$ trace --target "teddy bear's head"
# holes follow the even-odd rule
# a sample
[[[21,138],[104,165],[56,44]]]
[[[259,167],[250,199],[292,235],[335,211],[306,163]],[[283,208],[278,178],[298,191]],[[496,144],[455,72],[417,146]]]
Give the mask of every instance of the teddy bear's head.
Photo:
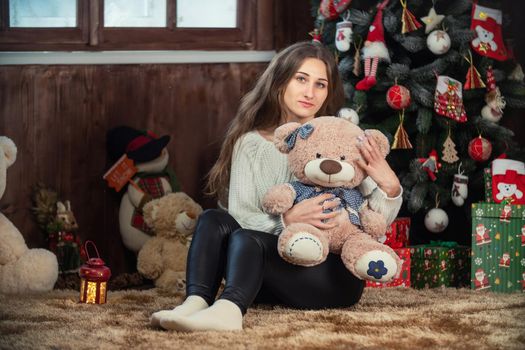
[[[509,183],[500,182],[497,184],[498,194],[497,192],[496,197],[499,201],[500,200],[514,196],[520,200],[523,196],[523,192],[518,189],[517,184],[513,184]]]
[[[285,124],[276,129],[274,136],[274,141],[278,149],[283,153],[288,154],[288,160],[289,166],[296,178],[303,183],[325,187],[343,187],[352,188],[358,186],[368,174],[358,165],[356,160],[362,158],[358,145],[364,137],[373,138],[378,145],[380,154],[385,158],[390,149],[388,139],[379,130],[370,130],[364,131],[358,126],[344,119],[335,117],[319,117],[302,125],[295,122]]]
[[[168,238],[174,238],[185,239],[192,234],[195,228],[198,216],[202,213],[202,207],[186,194],[182,192],[175,192],[151,201],[145,205],[143,210],[145,223],[151,227],[157,236]]]
[[[479,25],[478,24],[475,28],[477,35],[481,42],[486,43],[492,42],[495,34],[485,29]]]
[[[12,140],[5,136],[0,136],[0,197],[1,199],[6,189],[7,168],[9,167],[15,162],[17,153],[17,148]]]

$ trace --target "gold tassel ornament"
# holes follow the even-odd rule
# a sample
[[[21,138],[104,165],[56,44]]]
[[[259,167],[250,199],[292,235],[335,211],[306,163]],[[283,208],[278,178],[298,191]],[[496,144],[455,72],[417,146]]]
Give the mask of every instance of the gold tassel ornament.
[[[409,140],[408,134],[407,133],[403,126],[404,120],[404,110],[402,110],[399,115],[400,121],[400,123],[398,127],[394,136],[394,139],[392,144],[391,149],[412,149],[413,147]]]
[[[408,10],[407,5],[407,0],[400,0],[400,2],[403,8],[402,17],[401,19],[402,23],[402,29],[401,33],[404,34],[414,31],[422,27],[421,23],[419,23],[415,16]]]
[[[466,79],[464,86],[465,91],[466,90],[470,89],[485,88],[485,84],[482,79],[480,74],[473,64],[472,54],[471,53],[469,49],[469,56],[464,56],[464,58],[470,65],[470,66],[467,72]]]

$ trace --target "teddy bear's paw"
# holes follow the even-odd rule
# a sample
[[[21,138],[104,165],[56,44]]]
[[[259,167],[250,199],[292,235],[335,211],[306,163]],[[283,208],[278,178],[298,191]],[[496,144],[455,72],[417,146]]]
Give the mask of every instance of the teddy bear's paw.
[[[388,282],[397,274],[397,262],[391,255],[386,252],[378,250],[373,250],[362,255],[355,264],[355,272],[363,279],[379,282]]]
[[[296,264],[304,266],[311,266],[319,264],[326,258],[323,253],[323,245],[319,238],[307,232],[299,232],[294,234],[289,238],[284,247],[285,248],[283,253],[285,260],[289,261]]]

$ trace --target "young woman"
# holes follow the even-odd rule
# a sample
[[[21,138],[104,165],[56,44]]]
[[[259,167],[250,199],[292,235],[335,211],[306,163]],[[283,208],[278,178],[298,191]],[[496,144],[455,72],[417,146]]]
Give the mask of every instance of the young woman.
[[[243,98],[238,112],[230,127],[217,162],[210,173],[208,186],[211,192],[219,196],[228,189],[227,210],[207,210],[201,216],[194,234],[187,261],[187,299],[174,309],[155,312],[151,318],[152,325],[168,329],[187,331],[220,330],[242,330],[242,317],[253,302],[275,303],[297,308],[314,309],[352,306],[359,301],[365,284],[346,269],[338,255],[330,254],[326,261],[314,267],[303,267],[287,263],[277,254],[277,238],[284,226],[296,222],[306,222],[322,229],[332,227],[331,220],[338,212],[323,213],[323,208],[333,208],[339,204],[335,201],[326,201],[332,197],[326,194],[298,203],[281,217],[268,215],[261,210],[261,199],[271,186],[292,181],[292,176],[287,166],[286,155],[280,153],[272,143],[273,130],[282,124],[293,121],[303,123],[321,115],[334,115],[343,104],[343,91],[336,64],[331,53],[321,45],[310,42],[301,42],[288,47],[275,56],[252,90]],[[360,189],[373,209],[380,211],[390,223],[396,216],[401,204],[401,187],[396,176],[387,163],[377,152],[373,140],[364,139],[361,148],[363,159],[360,164],[370,175]],[[224,290],[216,301],[216,295],[223,277],[227,281]]]

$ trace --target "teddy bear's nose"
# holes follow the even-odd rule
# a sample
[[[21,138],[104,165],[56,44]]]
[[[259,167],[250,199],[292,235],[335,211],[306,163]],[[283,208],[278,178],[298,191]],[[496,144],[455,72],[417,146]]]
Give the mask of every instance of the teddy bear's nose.
[[[334,160],[328,159],[322,161],[320,165],[320,169],[325,173],[329,175],[335,174],[341,171],[342,167],[340,163]]]

